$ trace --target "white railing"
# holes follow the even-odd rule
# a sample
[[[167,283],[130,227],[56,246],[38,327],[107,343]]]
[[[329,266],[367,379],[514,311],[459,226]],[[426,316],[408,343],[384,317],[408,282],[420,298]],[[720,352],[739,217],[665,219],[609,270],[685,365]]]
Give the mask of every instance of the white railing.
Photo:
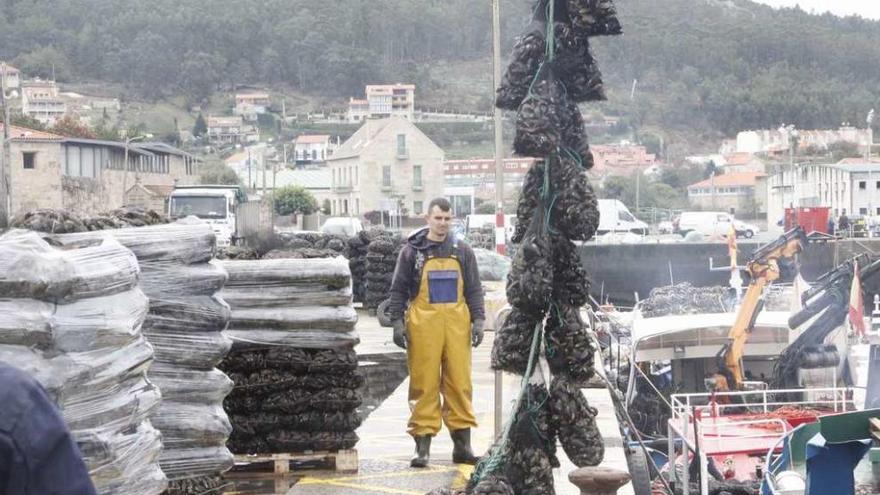
[[[854,406],[853,400],[849,398],[853,389],[849,387],[833,387],[829,388],[805,389],[769,389],[749,391],[706,393],[674,394],[671,399],[673,418],[683,415],[690,415],[695,408],[699,411],[708,411],[716,415],[723,415],[724,410],[746,408],[751,412],[762,412],[767,413],[784,406],[806,406],[818,408],[828,408],[835,412],[850,410],[847,406]],[[779,398],[791,394],[812,396],[812,399],[798,400],[789,400]],[[735,399],[729,403],[723,404],[719,403],[719,399]]]
[[[832,412],[854,410],[851,388],[834,387],[817,389],[785,389],[708,393],[675,394],[671,397],[672,415],[668,422],[668,454],[671,475],[676,482],[680,475],[684,495],[690,495],[688,455],[681,456],[685,463],[680,473],[676,467],[677,457],[675,447],[679,438],[686,453],[699,451],[700,475],[700,495],[708,494],[707,450],[719,450],[730,446],[723,443],[733,438],[761,440],[776,439],[769,451],[768,457],[779,448],[779,437],[789,435],[794,428],[782,418],[749,418],[748,414],[771,413],[785,406],[800,406]],[[724,415],[725,411],[736,411],[736,415]],[[723,401],[732,403],[718,403],[719,399],[729,399]],[[756,433],[743,433],[753,428]]]

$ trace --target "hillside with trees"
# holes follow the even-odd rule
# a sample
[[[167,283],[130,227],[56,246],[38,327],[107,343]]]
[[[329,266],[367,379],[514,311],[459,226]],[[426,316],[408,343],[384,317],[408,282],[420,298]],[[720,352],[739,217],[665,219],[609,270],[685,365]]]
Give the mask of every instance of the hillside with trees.
[[[155,0],[147,3],[133,0],[0,0],[0,59],[10,60],[30,76],[54,77],[63,82],[102,81],[126,88],[130,97],[158,100],[184,95],[191,104],[202,102],[219,90],[245,84],[282,87],[343,102],[349,96],[361,94],[366,83],[415,82],[421,101],[478,111],[490,111],[491,46],[490,3],[467,0],[251,0]],[[853,17],[814,16],[797,9],[776,10],[744,0],[627,0],[617,2],[625,36],[594,41],[595,52],[605,75],[610,101],[595,108],[618,117],[635,132],[661,128],[663,133],[699,134],[709,140],[750,128],[776,128],[783,122],[806,128],[834,127],[845,121],[862,126],[868,109],[880,106],[880,64],[876,63],[880,38],[880,23]],[[530,2],[524,0],[503,0],[505,54],[528,19]]]

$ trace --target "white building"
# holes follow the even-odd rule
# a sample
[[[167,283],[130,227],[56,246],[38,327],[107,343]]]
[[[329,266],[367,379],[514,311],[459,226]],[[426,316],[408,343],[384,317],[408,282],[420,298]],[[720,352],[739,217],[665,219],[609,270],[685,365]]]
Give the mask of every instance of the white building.
[[[16,68],[4,62],[0,61],[0,73],[5,73],[5,76],[0,76],[3,77],[3,85],[7,90],[20,88],[20,71]]]
[[[27,116],[34,118],[46,126],[52,126],[59,119],[67,113],[67,104],[60,98],[58,86],[54,81],[45,81],[37,79],[33,81],[26,81],[21,84],[22,94],[22,113]]]
[[[796,165],[794,174],[790,167],[768,178],[768,224],[773,225],[784,216],[784,208],[823,206],[831,208],[831,213],[836,219],[841,213],[876,216],[880,214],[880,162],[867,162],[863,159],[847,159],[835,164],[812,164]]]
[[[237,93],[235,96],[235,101],[234,114],[243,117],[245,121],[253,122],[258,119],[258,115],[267,113],[270,102],[270,98],[268,93],[262,92],[249,92],[247,93]]]
[[[392,85],[369,85],[365,87],[366,100],[351,98],[349,102],[348,121],[354,123],[361,122],[368,118],[381,119],[392,117],[402,117],[413,122],[415,110],[414,97],[415,85],[409,84],[396,84]]]
[[[442,195],[444,186],[444,152],[413,124],[405,118],[395,117],[381,120],[368,119],[357,132],[340,146],[328,160],[334,192],[330,197],[332,215],[347,215],[351,210],[356,216],[371,211],[384,211],[396,214],[404,210],[413,216],[422,215],[427,204],[433,199]]]
[[[812,147],[822,150],[827,148],[832,144],[843,142],[852,142],[863,148],[873,143],[873,134],[872,129],[860,129],[849,126],[843,126],[836,130],[797,130],[797,144],[800,149]],[[736,152],[777,154],[788,152],[792,139],[787,132],[778,129],[770,130],[765,129],[739,132],[736,139]]]
[[[211,142],[220,143],[236,143],[255,142],[259,141],[259,133],[256,127],[244,123],[241,116],[225,117],[215,117],[209,116],[206,120],[208,138]]]
[[[297,165],[301,165],[323,163],[332,155],[334,147],[330,135],[300,135],[294,141],[294,160]]]

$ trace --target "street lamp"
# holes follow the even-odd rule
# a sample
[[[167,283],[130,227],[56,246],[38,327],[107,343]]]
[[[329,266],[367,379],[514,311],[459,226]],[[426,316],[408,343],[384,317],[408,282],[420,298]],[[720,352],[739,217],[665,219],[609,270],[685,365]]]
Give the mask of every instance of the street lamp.
[[[875,215],[872,202],[873,196],[877,190],[876,185],[872,190],[872,170],[870,157],[873,140],[871,129],[874,118],[874,109],[872,108],[867,115],[866,120],[866,136],[868,141],[866,148],[866,161],[868,169],[868,187],[866,188],[868,192],[868,217],[869,219]]]
[[[147,136],[143,135],[137,135],[139,136],[130,137],[126,138],[124,142],[124,162],[123,185],[122,191],[123,195],[122,200],[122,205],[125,206],[125,195],[127,191],[127,179],[129,168],[129,149],[132,142],[138,141],[143,139]]]
[[[786,138],[787,144],[789,148],[789,165],[792,178],[792,194],[790,204],[792,211],[794,225],[798,225],[798,218],[796,206],[799,202],[797,191],[797,178],[796,169],[794,161],[794,150],[797,144],[799,134],[793,123],[786,126],[783,124],[779,130]],[[783,191],[782,195],[783,211],[783,218],[785,217],[784,204],[784,181],[782,181]],[[782,175],[784,178],[784,171]]]
[[[7,95],[5,86],[6,82],[7,70],[6,62],[0,63],[0,104],[4,109],[4,117],[2,149],[2,159],[0,159],[0,228],[4,228],[8,226],[11,212],[11,186],[10,182],[11,162],[10,148],[9,144],[10,114],[8,99],[17,98],[18,93],[14,90]]]

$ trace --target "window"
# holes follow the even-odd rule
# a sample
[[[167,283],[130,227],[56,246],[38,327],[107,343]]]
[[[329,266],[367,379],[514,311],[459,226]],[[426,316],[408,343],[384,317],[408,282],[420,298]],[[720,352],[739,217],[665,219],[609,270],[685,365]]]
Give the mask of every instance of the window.
[[[416,215],[422,215],[423,213],[423,201],[414,201],[413,204],[413,213]]]
[[[866,182],[864,181],[859,181],[859,189],[862,190],[866,189]]]
[[[868,208],[860,208],[859,210],[859,214],[862,215],[867,215],[868,210],[866,209]]]
[[[312,160],[317,160],[317,150],[312,150]]]
[[[36,156],[36,152],[23,152],[23,169],[35,169]]]
[[[413,176],[412,183],[414,188],[422,188],[422,165],[413,165]]]
[[[391,166],[383,166],[382,186],[385,188],[390,188],[392,183],[391,180]]]
[[[406,134],[397,134],[397,155],[402,156],[406,155]]]
[[[877,181],[875,184],[875,189],[880,189],[880,181]]]

